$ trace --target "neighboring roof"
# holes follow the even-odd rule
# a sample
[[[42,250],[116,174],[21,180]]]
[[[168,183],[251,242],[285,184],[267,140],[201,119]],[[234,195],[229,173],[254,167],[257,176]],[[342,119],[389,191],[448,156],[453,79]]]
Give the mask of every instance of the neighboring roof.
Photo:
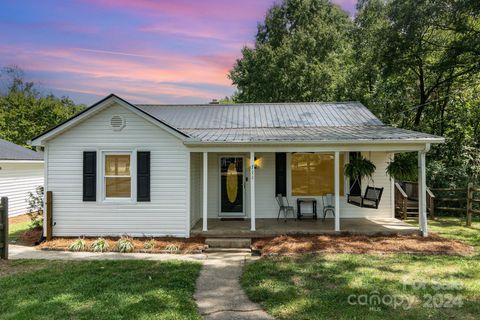
[[[274,103],[240,104],[222,105],[224,104],[207,105],[135,105],[140,109],[158,119],[162,120],[179,129],[201,129],[256,128],[285,128],[351,126],[360,126],[383,125],[381,121],[377,118],[364,106],[358,102],[325,103],[314,102],[310,103]]]
[[[43,153],[33,151],[29,149],[23,147],[2,139],[0,139],[0,161],[3,160],[43,160]]]
[[[41,145],[43,141],[48,139],[58,134],[115,102],[120,104],[135,113],[158,125],[183,140],[186,144],[205,143],[219,143],[278,142],[304,142],[365,141],[411,142],[418,143],[437,143],[445,141],[442,137],[386,126],[367,108],[359,102],[344,102],[324,103],[320,102],[292,103],[211,104],[203,105],[164,105],[140,104],[134,105],[111,93],[110,95],[61,124],[32,139],[33,145]]]

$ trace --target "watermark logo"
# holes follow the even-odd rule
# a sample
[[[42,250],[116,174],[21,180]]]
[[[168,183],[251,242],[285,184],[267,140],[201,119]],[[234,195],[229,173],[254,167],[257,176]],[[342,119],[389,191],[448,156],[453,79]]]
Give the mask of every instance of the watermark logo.
[[[421,279],[411,279],[406,277],[402,279],[402,290],[410,294],[382,294],[375,290],[365,294],[352,294],[348,296],[347,301],[349,305],[355,305],[368,306],[370,311],[380,311],[382,306],[390,307],[394,309],[402,308],[404,310],[409,310],[415,305],[420,305],[426,308],[451,308],[463,306],[463,296],[459,293],[464,287],[462,283],[457,281],[448,281],[434,278],[429,281]],[[429,291],[434,293],[415,294],[415,291]]]

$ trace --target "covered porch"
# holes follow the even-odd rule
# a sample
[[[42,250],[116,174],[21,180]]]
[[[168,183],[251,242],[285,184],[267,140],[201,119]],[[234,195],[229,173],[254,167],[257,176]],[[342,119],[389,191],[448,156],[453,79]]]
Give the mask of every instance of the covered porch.
[[[335,222],[332,218],[313,220],[300,220],[288,219],[287,221],[268,218],[256,219],[256,226],[255,230],[251,230],[251,222],[248,220],[232,220],[208,219],[208,230],[204,231],[202,221],[197,222],[191,231],[191,236],[195,236],[219,238],[225,237],[252,238],[270,237],[282,235],[305,235],[334,234],[339,233],[334,230]],[[410,234],[416,234],[420,231],[415,227],[400,220],[393,218],[342,218],[340,221],[342,228],[342,233],[369,235]]]
[[[425,154],[428,150],[428,145],[410,147],[374,146],[369,145],[355,148],[333,146],[311,148],[280,147],[272,148],[258,147],[253,151],[249,148],[234,147],[210,148],[206,150],[191,152],[190,183],[190,236],[229,237],[265,237],[286,234],[294,235],[350,233],[355,234],[367,234],[420,233],[427,235],[426,217],[424,207],[419,206],[420,228],[414,227],[394,218],[394,182],[384,171],[396,152],[417,151],[419,156],[419,172],[420,182],[425,181]],[[375,182],[374,186],[384,189],[378,208],[368,208],[356,206],[346,200],[350,190],[350,181],[343,173],[343,167],[349,160],[352,153],[358,153],[371,160],[376,165],[376,170],[372,178]],[[306,197],[315,200],[319,220],[296,220],[292,218],[298,214],[298,199]],[[294,208],[294,215],[290,214],[286,223],[282,215],[277,222],[279,206],[274,196],[280,193]],[[320,159],[322,164],[309,167],[316,169],[308,171],[298,165],[299,161],[304,159],[304,155]],[[324,199],[327,192],[332,196],[333,211],[328,212],[327,219],[323,220]],[[228,179],[230,167],[234,167],[235,184],[233,190],[234,198],[230,199]],[[309,216],[313,208],[308,206],[301,211]],[[310,181],[307,192],[315,193],[304,193],[304,185],[302,181]],[[279,156],[284,154],[284,163],[279,167]],[[370,182],[365,180],[362,185],[363,193]],[[231,211],[225,210],[231,203],[235,205]],[[322,184],[323,190],[311,189]]]

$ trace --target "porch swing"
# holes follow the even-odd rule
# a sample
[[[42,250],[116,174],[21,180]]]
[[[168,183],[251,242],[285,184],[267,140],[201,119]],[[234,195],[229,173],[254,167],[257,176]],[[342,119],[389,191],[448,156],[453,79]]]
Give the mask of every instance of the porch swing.
[[[378,209],[379,203],[380,203],[384,188],[379,188],[375,187],[374,180],[369,177],[369,182],[366,188],[365,193],[362,197],[361,192],[361,188],[359,184],[359,180],[360,179],[356,178],[350,189],[350,191],[347,195],[347,201],[348,203],[356,206],[365,208]],[[373,186],[369,186],[371,181]]]
[[[372,175],[376,169],[375,165],[370,160],[366,159],[360,155],[349,162],[345,167],[345,172],[348,177],[356,179],[350,187],[349,195],[347,193],[347,201],[348,203],[356,206],[365,208],[378,209],[379,203],[380,203],[384,188],[376,188]],[[367,177],[368,179],[366,190],[364,195],[362,197],[360,182],[363,177]]]

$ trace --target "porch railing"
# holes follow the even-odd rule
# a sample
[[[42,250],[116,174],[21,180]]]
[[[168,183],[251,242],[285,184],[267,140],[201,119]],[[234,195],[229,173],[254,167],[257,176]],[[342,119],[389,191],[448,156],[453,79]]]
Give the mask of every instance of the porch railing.
[[[395,215],[402,219],[406,219],[410,216],[418,216],[418,211],[419,207],[418,200],[418,183],[414,182],[401,182],[403,183],[395,182],[395,194],[394,192],[395,199]],[[427,212],[433,220],[434,217],[434,209],[435,211],[434,201],[435,197],[431,190],[427,186],[426,190],[426,194]]]

